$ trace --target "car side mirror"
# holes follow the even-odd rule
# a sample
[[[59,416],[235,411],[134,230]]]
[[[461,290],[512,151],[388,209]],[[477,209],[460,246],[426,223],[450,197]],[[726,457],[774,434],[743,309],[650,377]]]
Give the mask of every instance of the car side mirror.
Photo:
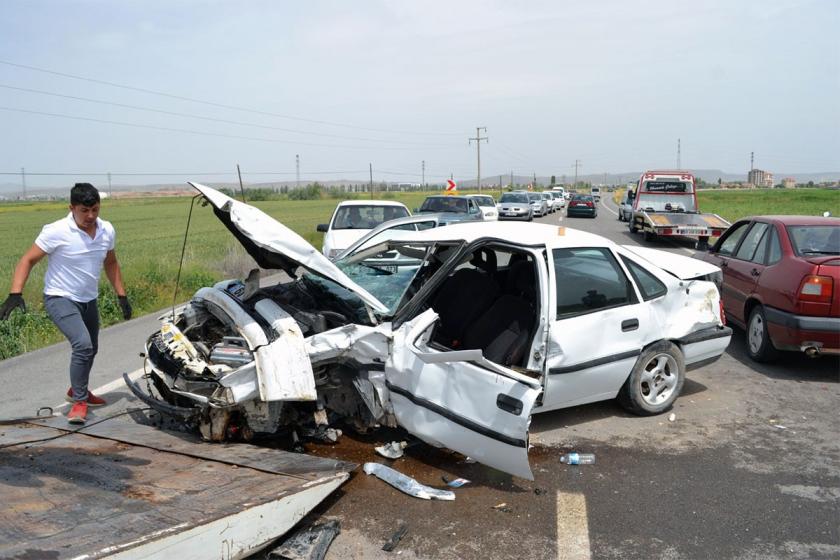
[[[328,230],[328,224],[318,224],[316,227],[316,231],[318,232],[322,232],[326,233]]]
[[[414,208],[412,211],[415,213],[419,212],[419,208]]]

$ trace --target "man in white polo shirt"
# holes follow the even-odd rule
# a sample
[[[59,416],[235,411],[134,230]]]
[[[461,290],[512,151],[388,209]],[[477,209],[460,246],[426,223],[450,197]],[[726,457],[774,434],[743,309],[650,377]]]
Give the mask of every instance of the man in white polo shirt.
[[[68,422],[84,424],[88,407],[105,405],[105,400],[92,394],[88,389],[89,375],[98,346],[99,316],[97,303],[99,278],[103,268],[118,297],[119,303],[124,319],[130,319],[132,311],[127,297],[115,251],[115,231],[110,222],[99,219],[100,199],[98,191],[89,183],[78,183],[71,189],[70,214],[66,217],[43,227],[31,248],[23,255],[15,267],[9,296],[0,309],[0,320],[6,320],[16,308],[25,309],[22,291],[32,269],[44,256],[49,256],[44,282],[44,306],[51,319],[71,343],[70,377],[71,387],[65,397],[74,404],[68,414]]]

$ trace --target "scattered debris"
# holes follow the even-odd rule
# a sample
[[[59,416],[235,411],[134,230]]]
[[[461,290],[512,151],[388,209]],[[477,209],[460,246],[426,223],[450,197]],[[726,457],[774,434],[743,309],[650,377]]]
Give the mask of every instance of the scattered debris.
[[[669,422],[674,422],[676,419],[676,415],[675,413],[671,413],[668,418]]]
[[[403,456],[404,452],[403,451],[407,446],[407,441],[402,441],[400,442],[395,441],[381,446],[375,447],[375,451],[382,456],[389,459],[397,459]]]
[[[458,478],[451,480],[447,476],[442,476],[443,483],[444,481],[449,487],[458,488],[462,486],[471,482],[470,480],[462,478]]]
[[[774,427],[781,430],[786,430],[787,428],[786,426],[778,424],[774,424],[773,427]]]
[[[536,488],[535,487],[534,492],[536,495],[540,495],[548,492],[545,489],[541,488]]]
[[[506,507],[508,505],[504,502],[503,502],[491,507],[493,508],[492,509],[506,513],[511,513],[512,511],[510,508]]]
[[[323,560],[331,543],[340,532],[339,521],[331,520],[324,523],[302,528],[296,532],[279,546],[272,550],[266,557],[270,560]]]
[[[572,452],[573,453],[568,453],[560,457],[560,462],[565,463],[571,465],[586,465],[595,463],[595,455],[593,454],[580,453]]]
[[[466,456],[463,462],[464,463],[469,464],[473,464],[477,462],[476,460],[468,456]]]
[[[382,548],[383,551],[390,552],[394,550],[399,542],[404,537],[408,530],[408,526],[405,522],[401,522],[398,528],[385,543]]]
[[[407,494],[419,498],[429,500],[433,499],[450,501],[455,499],[455,494],[451,491],[437,489],[423,485],[412,478],[397,471],[385,465],[369,462],[364,464],[363,469],[366,474],[372,474],[378,478]]]

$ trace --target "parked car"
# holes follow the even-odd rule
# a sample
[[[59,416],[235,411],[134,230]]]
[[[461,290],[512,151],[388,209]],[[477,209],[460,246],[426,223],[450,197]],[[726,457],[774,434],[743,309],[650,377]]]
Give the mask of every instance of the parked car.
[[[358,252],[388,240],[395,240],[402,237],[407,238],[414,235],[414,232],[435,228],[442,224],[445,214],[427,214],[423,213],[385,222],[365,235],[350,246],[337,257],[339,259],[346,255]],[[393,263],[388,259],[400,259],[405,258],[395,251],[376,254],[364,263],[369,265],[376,260],[376,266],[382,266],[389,270],[394,271]]]
[[[546,203],[548,213],[554,213],[558,208],[555,203],[555,200],[549,192],[542,192],[538,194],[540,194],[543,199]]]
[[[434,446],[446,447],[513,475],[533,479],[528,462],[528,427],[532,413],[614,398],[636,414],[658,414],[670,408],[682,389],[687,369],[721,355],[730,340],[731,330],[722,325],[717,287],[701,278],[720,270],[702,261],[662,252],[664,269],[642,255],[599,236],[567,228],[560,235],[555,225],[466,223],[424,230],[351,253],[332,263],[301,237],[258,209],[205,186],[192,184],[262,269],[283,269],[292,279],[260,288],[256,270],[245,281],[227,280],[198,290],[189,302],[168,315],[146,343],[148,388],[123,376],[133,394],[155,409],[196,427],[206,440],[221,441],[287,434],[335,440],[335,422],[362,430],[396,425]],[[369,260],[392,250],[403,257],[395,273],[368,265]]]
[[[622,195],[622,197],[618,207],[618,217],[619,221],[628,221],[632,218],[633,212],[633,205],[634,191],[628,190]]]
[[[597,206],[592,196],[584,194],[574,194],[570,200],[566,210],[568,217],[581,216],[595,218],[597,215]]]
[[[385,200],[350,200],[339,202],[328,224],[317,224],[316,231],[325,233],[323,240],[322,253],[329,258],[333,258],[362,236],[384,222],[394,219],[410,215],[408,208],[403,204],[398,202]]]
[[[478,205],[481,212],[482,216],[485,221],[494,221],[498,220],[498,213],[495,201],[491,195],[475,194],[467,195],[467,197],[472,198]]]
[[[416,211],[418,213],[439,213],[443,215],[441,219],[440,225],[446,225],[452,223],[463,221],[479,221],[483,220],[482,213],[477,202],[469,196],[451,195],[434,195],[426,198],[421,205]]]
[[[804,216],[758,216],[738,221],[728,229],[708,252],[699,254],[700,258],[722,268],[722,300],[728,321],[746,330],[747,352],[755,361],[770,361],[779,350],[804,352],[810,356],[840,353],[840,230],[840,219]]]
[[[533,211],[533,215],[537,217],[541,217],[548,214],[548,205],[546,201],[542,196],[541,193],[533,192],[526,192]]]
[[[507,192],[502,195],[497,206],[499,216],[499,220],[508,220],[533,221],[533,210],[529,199],[527,193],[523,192]]]

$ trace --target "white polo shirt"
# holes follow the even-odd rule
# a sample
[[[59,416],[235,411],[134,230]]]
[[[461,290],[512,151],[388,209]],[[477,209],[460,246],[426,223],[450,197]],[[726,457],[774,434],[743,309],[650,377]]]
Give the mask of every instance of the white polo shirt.
[[[111,223],[97,218],[95,236],[92,238],[78,227],[71,213],[67,217],[44,226],[35,243],[49,255],[48,266],[44,281],[44,294],[66,297],[77,302],[87,302],[98,298],[98,282],[107,253],[115,248],[115,231]]]

